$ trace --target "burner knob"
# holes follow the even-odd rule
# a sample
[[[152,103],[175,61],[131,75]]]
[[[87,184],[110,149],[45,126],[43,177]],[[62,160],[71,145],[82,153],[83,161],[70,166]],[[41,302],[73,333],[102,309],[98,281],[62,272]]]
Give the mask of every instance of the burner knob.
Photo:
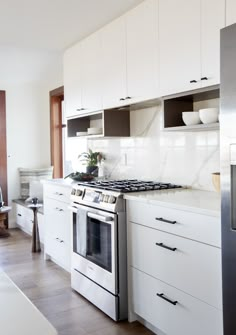
[[[104,195],[103,202],[104,202],[108,203],[109,197],[109,195]]]
[[[83,192],[81,191],[83,190],[77,189],[76,192],[76,196],[81,196]]]
[[[116,203],[116,197],[114,196],[109,196],[108,202],[112,204]]]
[[[104,195],[101,193],[99,196],[99,202],[103,202],[104,200]]]
[[[71,192],[71,195],[75,195],[76,193],[76,189],[74,187]]]

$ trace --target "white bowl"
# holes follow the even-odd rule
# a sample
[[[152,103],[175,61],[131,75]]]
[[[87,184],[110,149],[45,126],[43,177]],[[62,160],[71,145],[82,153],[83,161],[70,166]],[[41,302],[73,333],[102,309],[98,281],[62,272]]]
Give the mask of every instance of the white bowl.
[[[182,113],[182,117],[183,121],[187,126],[192,125],[200,124],[201,120],[200,122],[199,112],[190,111],[188,112],[184,112]]]
[[[200,109],[199,112],[200,120],[205,124],[215,123],[218,122],[219,118],[219,108],[206,108],[204,109]]]
[[[81,132],[76,132],[76,136],[84,136],[88,135],[88,132],[86,131],[79,131]]]
[[[92,127],[90,128],[88,128],[88,134],[91,135],[102,134],[102,128]]]

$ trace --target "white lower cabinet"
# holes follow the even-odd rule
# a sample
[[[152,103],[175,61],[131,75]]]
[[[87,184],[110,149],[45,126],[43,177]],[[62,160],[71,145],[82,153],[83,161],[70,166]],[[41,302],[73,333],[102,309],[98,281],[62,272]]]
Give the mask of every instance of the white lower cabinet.
[[[220,221],[218,217],[188,211],[135,201],[127,201],[128,247],[129,311],[130,319],[140,318],[158,334],[158,330],[167,335],[223,335],[222,310],[221,254],[219,243],[220,239]]]
[[[25,232],[30,235],[32,235],[33,223],[33,211],[25,206],[28,206],[26,205],[22,204],[17,204],[15,205],[16,211],[16,222],[17,226]],[[43,214],[38,212],[37,215],[39,232],[40,240],[41,243],[44,243],[44,218]]]
[[[130,223],[132,239],[131,242],[131,257],[133,266],[157,278],[160,278],[168,284],[175,286],[184,291],[215,307],[222,308],[221,285],[221,249],[213,247],[184,238],[163,232],[137,224]]]
[[[71,256],[70,258],[71,251],[70,212],[68,208],[70,201],[70,188],[57,185],[45,184],[44,187],[44,202],[45,240],[44,251],[45,255],[45,259],[50,259],[58,264],[68,271],[70,271]]]
[[[132,307],[135,312],[148,322],[168,335],[222,335],[222,312],[219,310],[181,291],[134,268],[131,268],[132,288]]]

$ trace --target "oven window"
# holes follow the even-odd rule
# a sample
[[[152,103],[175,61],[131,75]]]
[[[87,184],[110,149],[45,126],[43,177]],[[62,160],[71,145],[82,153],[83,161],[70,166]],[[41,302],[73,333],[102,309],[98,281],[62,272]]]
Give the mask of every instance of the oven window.
[[[73,251],[84,257],[90,261],[110,272],[112,272],[112,236],[111,225],[93,218],[87,217],[86,222],[76,222],[76,214],[74,214],[73,231]]]
[[[87,259],[88,259],[99,266],[111,272],[112,272],[111,261],[111,252],[112,254],[111,245],[111,225],[97,220],[92,218],[88,218],[87,223]]]

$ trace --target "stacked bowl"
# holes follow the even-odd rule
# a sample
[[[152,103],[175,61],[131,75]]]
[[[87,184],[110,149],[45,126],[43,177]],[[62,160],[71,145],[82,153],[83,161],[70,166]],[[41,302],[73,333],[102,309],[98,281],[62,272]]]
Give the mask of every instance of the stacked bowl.
[[[182,113],[182,119],[186,126],[196,125],[201,123],[206,124],[210,124],[215,123],[219,121],[219,108],[203,108],[205,109],[201,109],[198,111],[187,111]]]

